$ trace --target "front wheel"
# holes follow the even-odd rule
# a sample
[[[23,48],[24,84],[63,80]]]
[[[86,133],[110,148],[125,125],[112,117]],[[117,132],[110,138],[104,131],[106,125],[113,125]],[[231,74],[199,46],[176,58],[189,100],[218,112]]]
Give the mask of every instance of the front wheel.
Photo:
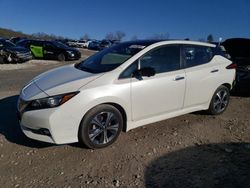
[[[96,107],[89,111],[85,116],[80,126],[79,133],[79,142],[83,144],[89,148],[95,149],[107,147],[108,146],[115,142],[119,135],[122,129],[123,125],[123,119],[121,114],[119,110],[113,106],[111,105],[104,104]]]
[[[59,61],[65,61],[65,55],[62,53],[60,53],[57,58]]]
[[[210,103],[210,105],[208,111],[209,114],[216,115],[223,113],[226,109],[229,103],[230,95],[229,89],[225,86],[220,86],[215,92]]]

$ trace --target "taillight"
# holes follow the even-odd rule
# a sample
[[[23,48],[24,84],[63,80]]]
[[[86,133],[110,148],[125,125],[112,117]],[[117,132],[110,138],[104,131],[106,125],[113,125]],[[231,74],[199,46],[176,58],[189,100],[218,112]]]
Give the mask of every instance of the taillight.
[[[228,69],[236,69],[237,68],[237,64],[235,63],[233,63],[229,65],[225,68]]]

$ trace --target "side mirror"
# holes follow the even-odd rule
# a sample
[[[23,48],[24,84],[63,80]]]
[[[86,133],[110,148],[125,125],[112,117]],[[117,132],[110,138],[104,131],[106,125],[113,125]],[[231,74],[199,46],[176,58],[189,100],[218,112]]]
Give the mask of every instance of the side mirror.
[[[143,67],[145,68],[141,68],[140,70],[135,70],[133,74],[133,76],[138,77],[144,77],[142,76],[146,77],[144,76],[149,77],[154,76],[156,72],[155,73],[155,69],[151,67]]]

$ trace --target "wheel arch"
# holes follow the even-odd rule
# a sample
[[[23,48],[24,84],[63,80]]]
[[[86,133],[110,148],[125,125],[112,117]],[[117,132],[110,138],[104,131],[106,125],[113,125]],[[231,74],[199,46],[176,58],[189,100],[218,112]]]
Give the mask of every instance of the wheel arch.
[[[116,103],[102,103],[104,104],[108,104],[113,106],[118,109],[121,114],[123,118],[123,126],[122,131],[125,132],[126,132],[127,128],[127,115],[125,109],[120,105]]]
[[[110,105],[116,108],[117,109],[118,109],[122,116],[123,120],[123,124],[122,131],[125,132],[126,132],[127,128],[127,124],[128,114],[126,112],[125,108],[120,104],[116,102],[102,102],[91,106],[84,114],[80,122],[78,129],[78,133],[79,135],[79,130],[82,122],[87,113],[96,107],[100,105],[104,105],[105,104]]]
[[[229,89],[229,92],[232,88],[232,85],[228,83],[223,83],[225,84],[221,84]]]

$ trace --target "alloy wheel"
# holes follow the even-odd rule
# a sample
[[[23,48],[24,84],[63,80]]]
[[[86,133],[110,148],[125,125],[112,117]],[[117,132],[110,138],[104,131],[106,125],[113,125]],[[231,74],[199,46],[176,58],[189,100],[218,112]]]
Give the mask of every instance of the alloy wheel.
[[[229,95],[227,91],[225,90],[219,90],[216,94],[215,98],[214,99],[214,104],[213,102],[214,110],[218,113],[219,113],[225,110],[225,108],[226,108],[229,101]]]
[[[92,143],[99,145],[103,145],[108,143],[112,141],[116,136],[118,132],[119,128],[119,123],[118,119],[114,113],[106,111],[107,112],[103,112],[96,114],[92,120],[91,120],[88,133],[89,139],[90,139]]]

